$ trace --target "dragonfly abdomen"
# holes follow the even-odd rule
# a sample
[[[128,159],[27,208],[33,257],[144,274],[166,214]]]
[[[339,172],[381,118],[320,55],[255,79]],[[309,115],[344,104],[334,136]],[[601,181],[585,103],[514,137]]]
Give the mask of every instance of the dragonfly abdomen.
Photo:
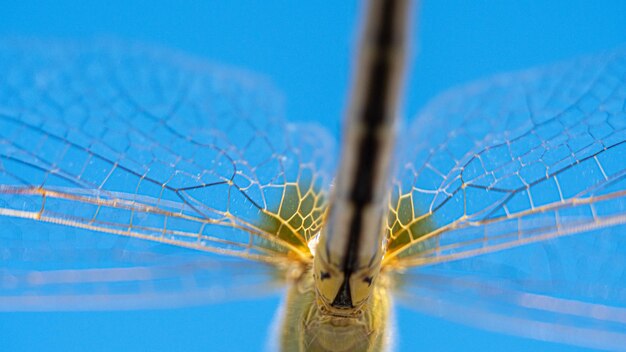
[[[403,76],[409,6],[410,0],[374,1],[370,2],[361,40],[361,45],[346,117],[342,143],[343,147],[326,229],[322,233],[316,259],[316,274],[318,291],[330,309],[351,310],[362,304],[370,294],[372,283],[379,270],[382,256],[383,220],[394,141],[398,107]]]

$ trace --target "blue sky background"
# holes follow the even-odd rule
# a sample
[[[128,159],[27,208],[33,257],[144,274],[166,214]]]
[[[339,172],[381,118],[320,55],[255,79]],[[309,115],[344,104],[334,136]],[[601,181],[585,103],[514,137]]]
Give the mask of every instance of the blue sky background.
[[[14,34],[53,37],[87,38],[97,35],[109,35],[161,44],[218,62],[246,68],[269,76],[286,95],[288,118],[295,121],[317,120],[338,135],[355,44],[355,26],[360,3],[356,1],[203,1],[166,2],[160,1],[25,1],[16,2],[0,1],[0,36]],[[413,39],[412,71],[409,80],[405,111],[411,117],[431,98],[448,87],[495,73],[513,70],[612,48],[626,42],[626,1],[551,1],[537,2],[515,1],[426,1],[421,5]],[[69,313],[16,313],[0,315],[0,351],[46,350],[51,351],[163,351],[180,350],[195,351],[260,350],[264,345],[279,298],[274,298],[164,311]],[[424,316],[409,311],[398,310],[399,350],[456,350],[460,349],[525,351],[536,349],[561,351],[567,347],[488,333]]]

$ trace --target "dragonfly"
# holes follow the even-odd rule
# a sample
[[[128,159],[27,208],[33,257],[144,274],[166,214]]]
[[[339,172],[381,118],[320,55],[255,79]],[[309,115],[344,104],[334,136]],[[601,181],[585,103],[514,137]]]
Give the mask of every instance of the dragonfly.
[[[11,40],[3,43],[2,61],[2,213],[12,231],[3,235],[2,310],[135,308],[204,302],[220,295],[236,296],[269,289],[286,281],[293,285],[314,257],[318,235],[327,223],[336,148],[332,139],[318,127],[286,125],[278,112],[280,99],[268,82],[239,71],[212,66],[179,53],[138,44],[103,42],[89,44]],[[495,77],[445,93],[424,109],[398,147],[398,167],[393,176],[384,233],[386,252],[381,264],[396,298],[419,310],[459,318],[476,314],[482,327],[589,346],[623,346],[620,238],[609,231],[592,237],[583,233],[619,225],[623,219],[623,55],[618,51],[523,72]],[[93,231],[95,235],[80,239],[64,229],[47,235],[16,228],[16,217]],[[554,252],[568,248],[581,258],[555,259]],[[203,251],[223,255],[216,262]]]

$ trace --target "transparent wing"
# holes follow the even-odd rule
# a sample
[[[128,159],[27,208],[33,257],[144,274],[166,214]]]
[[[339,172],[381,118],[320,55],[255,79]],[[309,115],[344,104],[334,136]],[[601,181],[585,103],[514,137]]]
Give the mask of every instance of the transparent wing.
[[[564,237],[516,248],[506,251],[413,269],[399,277],[398,299],[404,304],[423,313],[437,316],[469,325],[497,332],[590,348],[609,350],[623,350],[626,343],[626,239],[623,235],[626,227],[622,225],[614,228],[598,230],[572,237]]]
[[[584,58],[519,73],[505,74],[453,90],[434,100],[417,119],[400,148],[404,154],[394,185],[389,222],[389,250],[385,259],[389,265],[411,266],[453,260],[542,240],[614,225],[626,222],[626,108],[626,51],[619,50],[601,55]]]
[[[3,264],[0,268],[0,311],[121,310],[185,307],[260,296],[277,293],[284,286],[284,277],[274,266],[233,258],[220,258],[208,256],[202,252],[123,237],[95,235],[92,231],[18,219],[13,221],[3,221],[2,226],[10,230],[1,234]]]
[[[321,224],[333,153],[333,141],[324,131],[313,126],[287,125],[281,115],[281,98],[267,81],[249,73],[213,65],[172,51],[139,44],[102,40],[90,42],[63,42],[7,39],[1,42],[0,59],[0,214],[72,227],[87,237],[101,237],[96,231],[198,250],[226,254],[273,263],[300,258],[307,261],[310,256],[307,242]],[[50,225],[51,235],[43,236],[23,229],[18,237],[5,238],[2,247],[20,250],[5,250],[3,259],[4,277],[17,276],[24,259],[14,253],[48,251],[65,238],[66,228]],[[84,261],[44,260],[34,255],[33,262],[45,261],[44,268],[77,270],[86,265]],[[19,222],[5,218],[2,223],[31,227],[35,222]],[[82,251],[81,244],[70,241],[66,249]],[[98,245],[99,238],[86,246],[89,250]],[[123,257],[116,265],[131,266]],[[100,256],[106,258],[109,247]]]

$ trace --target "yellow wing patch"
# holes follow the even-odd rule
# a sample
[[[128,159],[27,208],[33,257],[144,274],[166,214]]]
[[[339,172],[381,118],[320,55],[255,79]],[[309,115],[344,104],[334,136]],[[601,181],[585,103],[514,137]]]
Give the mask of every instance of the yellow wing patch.
[[[286,243],[302,257],[312,257],[307,243],[320,231],[326,210],[326,196],[314,179],[301,180],[281,186],[282,192],[280,202],[261,212],[258,227],[267,233],[272,234],[282,243]],[[264,240],[261,245],[270,248],[277,245],[271,241]]]
[[[411,192],[403,194],[395,190],[390,198],[389,207],[389,212],[387,220],[387,250],[385,256],[385,265],[389,264],[389,259],[398,255],[402,257],[410,256],[432,248],[434,244],[432,238],[422,241],[420,239],[432,232],[436,227],[431,214],[426,212],[420,215],[416,211],[421,208],[416,205],[413,196]]]

